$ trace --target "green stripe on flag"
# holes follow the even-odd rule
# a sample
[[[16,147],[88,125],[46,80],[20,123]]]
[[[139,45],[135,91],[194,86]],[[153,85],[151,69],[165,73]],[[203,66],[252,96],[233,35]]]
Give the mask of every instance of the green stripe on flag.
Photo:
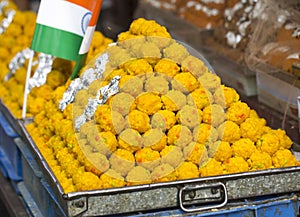
[[[84,37],[66,31],[54,28],[36,23],[34,35],[32,40],[31,49],[35,51],[44,53],[52,55],[56,57],[68,60],[75,61],[76,64],[72,73],[71,79],[76,78],[81,68],[85,65],[85,61],[88,53],[79,55],[79,51],[83,38]]]
[[[42,52],[48,54],[61,58],[69,60],[78,61],[79,59],[79,51],[83,37],[63,30],[53,28],[43,25],[36,23],[34,35],[32,40],[31,49],[38,52]]]

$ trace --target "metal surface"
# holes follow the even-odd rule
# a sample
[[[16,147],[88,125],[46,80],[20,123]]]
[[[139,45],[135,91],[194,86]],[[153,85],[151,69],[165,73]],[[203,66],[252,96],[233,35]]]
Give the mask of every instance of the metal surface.
[[[179,201],[180,207],[183,211],[188,212],[192,212],[201,211],[219,208],[224,206],[227,204],[228,200],[227,192],[226,187],[223,183],[218,183],[206,184],[191,186],[186,186],[180,189],[179,194]],[[196,204],[198,203],[196,202],[204,204],[203,206],[192,206],[190,205]]]

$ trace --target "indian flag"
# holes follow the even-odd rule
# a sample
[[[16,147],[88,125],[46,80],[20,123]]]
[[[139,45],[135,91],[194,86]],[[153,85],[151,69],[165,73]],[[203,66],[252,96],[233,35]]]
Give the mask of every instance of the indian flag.
[[[35,51],[44,53],[68,60],[75,61],[76,63],[71,79],[75,78],[77,74],[84,64],[96,26],[102,4],[102,0],[41,0],[36,21],[36,25],[33,38],[32,40],[31,49]]]

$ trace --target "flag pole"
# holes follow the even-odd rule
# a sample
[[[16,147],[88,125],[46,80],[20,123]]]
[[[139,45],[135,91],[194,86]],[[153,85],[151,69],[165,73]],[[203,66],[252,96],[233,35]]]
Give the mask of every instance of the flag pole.
[[[26,79],[25,83],[24,96],[23,103],[22,114],[22,118],[25,119],[26,117],[27,100],[27,99],[29,92],[29,81],[31,73],[33,57],[34,55],[34,51],[31,50],[29,61],[27,69]]]

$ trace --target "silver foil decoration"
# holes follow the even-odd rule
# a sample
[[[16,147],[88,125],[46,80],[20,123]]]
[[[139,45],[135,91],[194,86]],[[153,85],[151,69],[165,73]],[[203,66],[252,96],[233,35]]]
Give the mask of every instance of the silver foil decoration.
[[[59,108],[62,112],[66,107],[66,106],[72,102],[73,102],[74,99],[76,94],[79,90],[84,89],[82,88],[81,79],[79,78],[75,78],[70,84],[67,90],[64,92],[63,97],[60,101],[59,104]]]
[[[239,10],[243,8],[243,3],[241,2],[239,2],[235,4],[233,8],[227,9],[229,8],[225,9],[225,10],[224,14],[227,20],[230,21],[232,20],[235,15],[235,13]]]
[[[0,15],[2,15],[4,11],[4,8],[8,5],[8,1],[1,1],[0,4]]]
[[[245,21],[241,23],[238,27],[239,32],[243,37],[246,36],[246,31],[248,27],[251,23],[251,21],[249,20],[247,21]]]
[[[247,29],[251,24],[252,20],[256,18],[259,14],[261,6],[260,2],[256,0],[242,0],[234,5],[232,8],[228,9],[225,10],[224,14],[228,22],[232,22],[234,18],[235,18],[238,11],[243,10],[242,16],[237,20],[235,24],[237,29],[236,29],[234,33],[233,31],[228,31],[226,35],[227,43],[230,47],[236,48],[244,37],[247,37]]]
[[[230,31],[228,32],[227,32],[226,36],[225,36],[227,40],[227,44],[233,47],[234,48],[236,48],[239,43],[242,39],[242,36],[240,34],[236,34],[231,31]]]
[[[95,64],[95,68],[90,68],[85,71],[82,75],[82,76],[73,80],[63,95],[63,97],[60,102],[59,104],[59,108],[62,112],[66,107],[66,106],[74,101],[75,96],[78,91],[84,89],[88,89],[88,88],[92,82],[102,77],[102,75],[105,70],[106,65],[109,59],[109,55],[108,53],[104,53],[97,58]]]
[[[28,84],[28,86],[29,92],[32,88],[37,87],[38,87],[45,84],[46,82],[47,76],[49,72],[51,72],[54,59],[54,57],[53,56],[48,54],[40,53],[38,56],[38,65],[35,71],[33,76],[29,79]]]
[[[291,37],[300,38],[300,27],[299,27],[295,29],[292,35],[293,36]]]
[[[120,76],[115,76],[110,82],[108,85],[104,86],[98,90],[96,97],[95,99],[89,98],[89,99],[84,111],[83,114],[78,117],[75,122],[75,130],[78,131],[82,125],[83,124],[87,121],[91,120],[94,116],[94,114],[96,110],[99,105],[103,105],[111,96],[119,92],[119,87],[118,87],[120,79]]]
[[[210,8],[205,5],[200,3],[197,1],[188,1],[186,6],[188,7],[186,8],[195,8],[195,10],[200,11],[201,11],[206,14],[208,15],[206,16],[217,16],[219,14],[219,10],[214,8]]]
[[[5,17],[0,23],[0,34],[3,34],[8,27],[11,23],[12,22],[15,15],[16,11],[11,9],[12,10],[8,10],[6,13]]]
[[[19,52],[13,57],[8,66],[9,70],[9,73],[5,76],[4,81],[7,81],[15,74],[16,70],[23,66],[24,66],[26,59],[29,59],[31,55],[32,52],[33,51],[28,48],[25,49]]]

